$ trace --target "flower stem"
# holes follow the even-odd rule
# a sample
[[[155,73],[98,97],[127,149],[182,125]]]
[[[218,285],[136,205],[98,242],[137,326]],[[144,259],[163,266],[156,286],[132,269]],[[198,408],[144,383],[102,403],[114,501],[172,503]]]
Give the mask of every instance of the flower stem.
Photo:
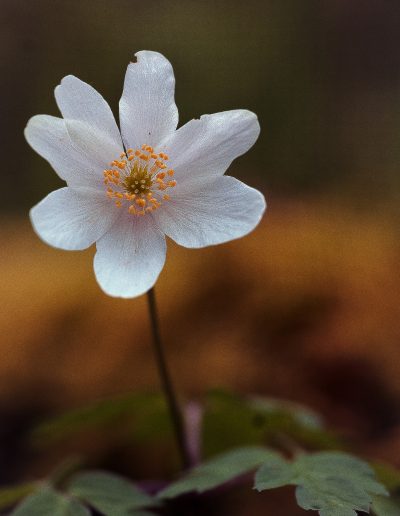
[[[157,310],[154,287],[147,292],[148,303],[153,340],[153,344],[159,375],[169,411],[171,420],[173,426],[177,445],[181,458],[182,464],[185,469],[189,467],[191,463],[190,456],[188,451],[186,435],[182,413],[179,406],[167,364],[163,346],[161,340],[159,328]]]

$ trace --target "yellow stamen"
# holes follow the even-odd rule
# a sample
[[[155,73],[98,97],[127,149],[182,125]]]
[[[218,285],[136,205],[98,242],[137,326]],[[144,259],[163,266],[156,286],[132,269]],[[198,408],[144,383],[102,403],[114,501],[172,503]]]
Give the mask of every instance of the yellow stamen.
[[[170,158],[163,152],[157,153],[151,145],[143,144],[139,150],[130,148],[120,154],[119,158],[114,160],[110,164],[110,168],[103,170],[103,180],[107,197],[112,200],[118,208],[125,206],[129,214],[136,216],[143,216],[162,207],[163,201],[170,201],[170,195],[160,193],[169,188],[175,187],[177,183],[175,180],[169,180],[174,174],[174,170],[167,167],[165,161]]]
[[[136,204],[142,207],[146,206],[146,200],[142,198],[136,199]]]

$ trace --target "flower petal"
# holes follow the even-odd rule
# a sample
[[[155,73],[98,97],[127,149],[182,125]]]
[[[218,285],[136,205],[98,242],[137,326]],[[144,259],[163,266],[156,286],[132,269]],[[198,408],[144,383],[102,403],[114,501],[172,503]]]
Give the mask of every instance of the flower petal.
[[[100,131],[87,123],[77,120],[65,119],[65,124],[73,146],[83,153],[89,161],[95,165],[98,172],[98,178],[103,178],[102,174],[104,169],[109,167],[111,161],[118,158],[123,150],[122,143],[120,148],[111,141],[105,133]]]
[[[108,157],[107,161],[117,158],[122,148],[122,142],[120,133],[113,114],[108,104],[100,94],[92,87],[74,76],[70,75],[63,78],[60,85],[55,88],[55,95],[58,106],[65,120],[75,120],[88,125],[94,133],[100,133],[103,142],[102,144],[107,146]]]
[[[176,129],[178,121],[178,112],[174,99],[175,80],[172,66],[166,58],[157,52],[147,51],[136,52],[137,62],[128,64],[123,92],[120,102],[120,122],[123,139],[127,147],[139,148],[144,144],[156,146]]]
[[[111,228],[97,243],[97,252],[94,259],[94,268],[97,280],[104,292],[111,296],[129,298],[138,296],[149,290],[155,283],[165,263],[166,251],[165,237],[156,226],[151,216],[135,217],[123,212],[121,216]]]
[[[199,119],[192,120],[177,130],[163,145],[170,158],[169,162],[175,171],[175,175],[181,191],[191,188],[202,188],[205,182],[215,179],[223,174],[234,159],[248,151],[257,139],[260,131],[259,123],[255,114],[246,110],[232,110],[210,115],[204,115]]]
[[[24,133],[27,141],[36,152],[48,161],[60,177],[66,181],[69,185],[77,187],[81,185],[87,187],[93,186],[97,179],[101,182],[102,176],[94,164],[79,150],[73,147],[63,119],[46,115],[38,115],[31,118],[28,123]]]
[[[119,210],[114,207],[105,196],[97,195],[80,195],[70,188],[66,187],[52,192],[39,203],[31,209],[30,216],[34,229],[43,241],[52,246],[66,250],[82,250],[90,246],[106,232],[119,214]]]
[[[197,248],[218,244],[242,237],[254,229],[261,219],[266,207],[264,196],[260,192],[229,176],[224,176],[219,178],[207,188],[178,198],[172,196],[170,201],[163,203],[162,207],[154,213],[157,224],[163,232],[184,247]]]

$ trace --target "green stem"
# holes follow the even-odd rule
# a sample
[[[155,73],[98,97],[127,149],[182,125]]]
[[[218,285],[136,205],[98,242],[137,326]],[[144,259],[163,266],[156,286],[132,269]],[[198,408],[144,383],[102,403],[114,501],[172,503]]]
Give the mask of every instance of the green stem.
[[[147,295],[153,339],[153,345],[159,374],[161,383],[164,393],[169,411],[171,420],[173,426],[177,445],[181,458],[183,467],[186,468],[190,467],[191,461],[187,445],[187,441],[183,418],[167,365],[166,359],[160,335],[154,287],[147,292]]]

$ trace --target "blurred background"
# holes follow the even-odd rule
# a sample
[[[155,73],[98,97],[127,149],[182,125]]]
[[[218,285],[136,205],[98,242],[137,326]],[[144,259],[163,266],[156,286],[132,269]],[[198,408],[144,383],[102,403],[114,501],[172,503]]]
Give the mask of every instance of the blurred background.
[[[2,171],[0,245],[0,419],[0,481],[5,484],[46,474],[70,449],[33,451],[27,443],[31,428],[44,417],[131,390],[154,391],[158,385],[151,347],[145,298],[123,301],[106,297],[96,285],[92,268],[93,249],[74,254],[49,248],[34,235],[28,219],[29,208],[62,184],[49,165],[26,144],[22,133],[29,117],[41,113],[58,115],[52,91],[64,75],[73,74],[97,88],[116,113],[126,67],[138,49],[159,50],[173,63],[177,82],[176,95],[181,124],[202,114],[244,107],[258,113],[262,134],[251,151],[234,162],[228,173],[263,191],[269,204],[267,215],[251,236],[225,245],[194,252],[169,244],[167,264],[157,285],[162,331],[177,386],[185,397],[200,400],[211,387],[293,400],[314,408],[363,455],[400,466],[399,235],[400,203],[400,6],[397,0],[307,0],[195,0],[0,0],[0,112]],[[256,506],[261,498],[264,509],[279,503],[281,514],[297,514],[294,504],[285,509],[279,496],[249,494],[242,506],[235,501],[236,514],[258,514]],[[110,465],[100,436],[92,454],[93,465]],[[135,469],[135,476],[162,476],[163,468],[154,463]],[[127,464],[114,458],[112,468],[129,472]]]

